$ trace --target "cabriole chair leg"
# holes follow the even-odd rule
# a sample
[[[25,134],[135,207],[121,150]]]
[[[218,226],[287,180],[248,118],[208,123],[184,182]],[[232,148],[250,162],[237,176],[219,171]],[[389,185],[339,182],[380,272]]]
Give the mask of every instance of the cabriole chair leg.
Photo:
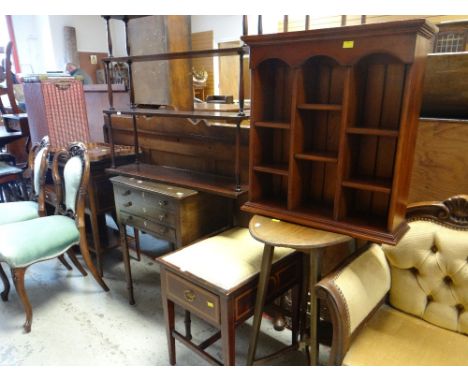
[[[22,302],[25,312],[26,316],[26,320],[23,326],[26,333],[28,333],[31,331],[32,319],[32,308],[25,290],[24,278],[25,274],[27,268],[15,268],[11,271],[16,290]]]

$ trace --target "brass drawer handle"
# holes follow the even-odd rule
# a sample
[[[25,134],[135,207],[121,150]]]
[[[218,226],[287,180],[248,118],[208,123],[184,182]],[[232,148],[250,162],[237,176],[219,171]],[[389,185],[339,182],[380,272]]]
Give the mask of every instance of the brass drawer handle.
[[[123,196],[127,196],[131,194],[131,190],[127,190],[123,192],[122,195]]]
[[[165,220],[167,216],[166,214],[160,214],[159,217],[159,221],[161,222]]]
[[[158,202],[158,205],[161,207],[165,206],[169,203],[165,200],[162,200]]]
[[[196,299],[196,295],[193,291],[189,290],[185,290],[184,292],[184,296],[185,298],[188,302],[192,302]]]
[[[132,206],[132,202],[130,201],[123,204],[124,207],[128,207]]]

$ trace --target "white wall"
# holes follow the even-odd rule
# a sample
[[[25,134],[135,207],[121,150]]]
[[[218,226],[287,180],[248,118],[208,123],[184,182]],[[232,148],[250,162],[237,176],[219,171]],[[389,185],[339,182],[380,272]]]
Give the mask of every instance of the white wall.
[[[191,15],[191,28],[193,33],[208,31],[213,31],[213,48],[218,48],[218,43],[222,42],[239,41],[242,34],[242,15]],[[278,32],[278,23],[283,16],[281,15],[276,16],[272,15],[262,16],[262,26],[264,34]],[[258,34],[258,15],[248,15],[248,34]],[[218,57],[213,57],[213,73],[215,88],[215,94],[219,89],[219,64]]]
[[[223,42],[239,40],[242,33],[242,15],[191,15],[192,33],[212,30],[214,34],[214,43],[216,48],[219,42]],[[278,22],[282,19],[283,15],[264,15],[262,18],[263,33],[278,33]],[[248,30],[249,34],[257,34],[258,26],[258,15],[248,15]]]
[[[15,31],[15,35],[21,67],[22,73],[30,73],[34,72],[38,73],[43,72],[48,68],[52,69],[55,65],[55,59],[50,32],[48,16],[12,16]]]
[[[68,26],[74,27],[76,31],[77,45],[78,51],[93,52],[108,52],[106,21],[98,15],[62,15],[60,16],[13,16],[13,22],[20,61],[23,73],[43,73],[49,70],[63,70],[66,63],[64,56],[65,47],[63,27]],[[125,35],[123,22],[111,20],[111,32],[113,40],[113,55],[125,55]]]

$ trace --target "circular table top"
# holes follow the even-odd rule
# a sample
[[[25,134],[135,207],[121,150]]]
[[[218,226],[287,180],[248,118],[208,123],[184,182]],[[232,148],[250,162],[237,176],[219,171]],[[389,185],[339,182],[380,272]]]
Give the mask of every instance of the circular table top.
[[[319,230],[286,222],[279,220],[258,215],[254,215],[250,221],[249,226],[249,230],[252,236],[257,240],[273,246],[290,248],[299,250],[303,249],[320,248],[329,246],[353,240],[348,236],[331,232]]]

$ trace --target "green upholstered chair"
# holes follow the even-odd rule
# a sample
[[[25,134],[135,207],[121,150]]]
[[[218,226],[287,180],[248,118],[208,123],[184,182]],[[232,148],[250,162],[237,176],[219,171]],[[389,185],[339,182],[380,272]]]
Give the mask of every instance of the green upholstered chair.
[[[34,145],[29,154],[28,165],[30,173],[31,185],[30,200],[26,201],[18,201],[14,202],[0,203],[0,225],[29,220],[46,215],[45,206],[45,197],[44,186],[47,167],[47,161],[49,145],[49,139],[46,135],[40,142]]]
[[[80,251],[87,266],[98,283],[105,291],[109,290],[97,271],[91,259],[86,239],[84,209],[85,211],[85,198],[89,176],[89,159],[85,145],[81,143],[71,143],[67,149],[61,149],[54,154],[53,167],[53,174],[57,197],[57,207],[54,215],[25,221],[6,224],[0,226],[0,264],[4,262],[10,267],[14,284],[25,310],[26,316],[26,321],[24,325],[25,332],[30,332],[32,321],[32,309],[25,290],[24,279],[25,273],[28,267],[38,262],[58,257],[67,252],[74,261],[75,246],[79,245]],[[4,285],[4,290],[1,294],[2,300],[7,301],[10,287],[7,277],[0,265],[0,276]],[[63,176],[60,175],[59,169],[63,164]],[[27,234],[27,240],[24,239]]]

